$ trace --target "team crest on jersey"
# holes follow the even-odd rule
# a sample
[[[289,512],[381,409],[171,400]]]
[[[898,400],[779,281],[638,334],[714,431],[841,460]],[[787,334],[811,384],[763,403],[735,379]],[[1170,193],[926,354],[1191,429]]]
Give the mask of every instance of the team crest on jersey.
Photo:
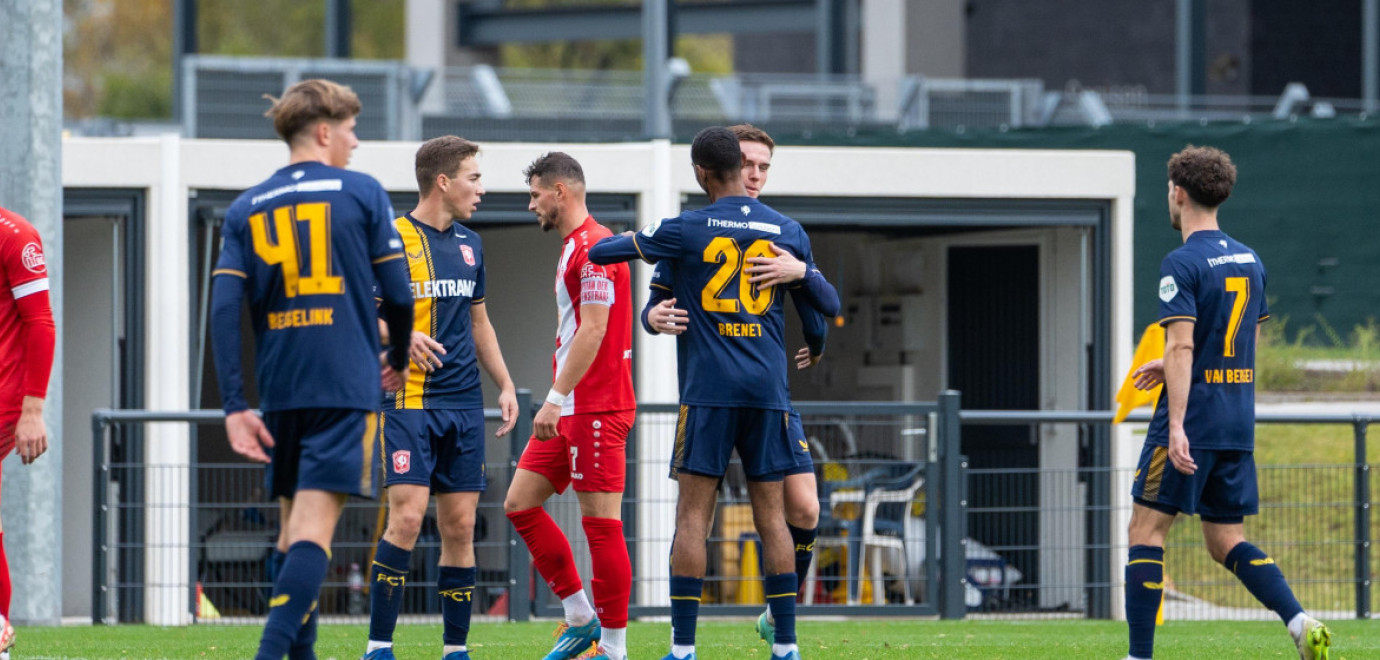
[[[1171,276],[1165,276],[1160,280],[1159,294],[1159,298],[1166,303],[1170,302],[1177,294],[1179,290],[1173,277]]]
[[[393,466],[393,470],[395,474],[404,474],[410,471],[410,451],[404,450],[399,450],[394,452],[392,456]]]
[[[462,255],[467,265],[474,266],[476,262],[472,248],[467,245],[461,245],[460,248]]]
[[[25,268],[34,273],[41,273],[45,271],[46,263],[44,255],[40,246],[36,243],[30,242],[23,247],[21,255],[21,261]]]
[[[746,205],[744,205],[740,207],[742,214],[746,216],[750,214],[750,207]]]

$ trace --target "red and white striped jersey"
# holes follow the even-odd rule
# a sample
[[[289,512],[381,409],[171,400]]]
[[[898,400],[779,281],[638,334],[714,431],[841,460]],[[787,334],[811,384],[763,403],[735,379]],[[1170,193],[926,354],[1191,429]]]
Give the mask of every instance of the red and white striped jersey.
[[[24,396],[45,397],[52,356],[53,331],[51,312],[48,302],[49,279],[41,240],[35,228],[21,216],[0,207],[0,413],[19,410]],[[42,324],[38,331],[44,333],[41,339],[31,344],[26,324]]]
[[[559,321],[553,365],[553,378],[560,373],[566,362],[572,342],[581,322],[580,305],[602,305],[610,307],[607,329],[594,361],[568,396],[562,410],[562,416],[577,414],[636,409],[631,373],[632,313],[630,271],[625,263],[603,266],[590,263],[587,255],[589,248],[602,238],[612,236],[611,231],[588,216],[583,223],[566,238],[557,270],[555,285]]]

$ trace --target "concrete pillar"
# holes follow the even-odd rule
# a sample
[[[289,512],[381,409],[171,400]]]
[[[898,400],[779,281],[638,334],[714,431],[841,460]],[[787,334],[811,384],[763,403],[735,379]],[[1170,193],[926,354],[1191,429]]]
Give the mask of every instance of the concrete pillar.
[[[62,3],[58,0],[0,0],[0,155],[0,204],[26,217],[42,235],[50,280],[50,296],[59,333],[64,328],[61,313],[63,296],[61,146],[62,114]],[[4,462],[2,513],[14,595],[10,616],[16,623],[50,625],[61,622],[62,502],[62,351],[58,342],[45,412],[49,441],[48,453],[33,464],[24,467],[16,457]]]

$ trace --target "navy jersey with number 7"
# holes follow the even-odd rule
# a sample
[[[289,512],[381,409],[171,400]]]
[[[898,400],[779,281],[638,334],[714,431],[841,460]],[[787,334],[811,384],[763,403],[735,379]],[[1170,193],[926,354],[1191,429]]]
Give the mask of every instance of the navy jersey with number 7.
[[[256,371],[262,410],[269,411],[316,408],[378,409],[380,386],[378,316],[374,295],[376,275],[385,300],[409,303],[401,240],[393,225],[393,212],[386,192],[374,178],[312,161],[282,167],[264,182],[240,195],[227,211],[223,230],[224,242],[214,276],[243,278],[256,340]],[[242,406],[237,346],[224,350],[217,346],[217,369],[227,409]]]
[[[1269,317],[1265,293],[1266,271],[1256,252],[1218,230],[1193,232],[1183,245],[1166,256],[1161,265],[1159,288],[1161,326],[1177,322],[1192,322],[1194,343],[1191,384],[1183,426],[1192,449],[1253,451],[1254,447],[1254,395],[1256,336],[1257,325]],[[1147,436],[1147,443],[1160,446],[1168,445],[1167,389],[1162,391]]]
[[[750,197],[725,197],[706,207],[649,225],[634,236],[605,238],[589,250],[590,260],[601,265],[640,257],[652,264],[666,259],[674,264],[671,289],[688,313],[688,331],[677,336],[678,360],[685,365],[680,402],[691,405],[789,410],[782,293],[785,287],[775,286],[759,292],[743,271],[751,257],[773,257],[772,242],[814,268],[808,237],[798,223]]]

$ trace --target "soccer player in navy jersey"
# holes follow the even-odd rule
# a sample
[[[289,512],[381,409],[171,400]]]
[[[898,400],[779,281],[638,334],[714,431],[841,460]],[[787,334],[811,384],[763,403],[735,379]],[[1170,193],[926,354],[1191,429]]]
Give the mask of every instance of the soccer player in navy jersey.
[[[226,212],[223,247],[215,270],[211,305],[212,339],[230,446],[251,461],[268,464],[267,483],[271,496],[280,499],[282,526],[273,563],[278,567],[269,613],[256,658],[270,660],[314,658],[316,600],[328,567],[330,541],[347,495],[376,496],[379,390],[398,390],[407,375],[412,308],[402,250],[388,197],[376,179],[343,169],[358,141],[354,129],[361,103],[351,89],[327,80],[311,79],[292,85],[266,114],[290,149],[290,163],[236,199]],[[240,309],[247,297],[256,341],[256,372],[264,420],[250,410],[244,397],[241,364]],[[385,355],[377,354],[379,314],[388,324],[392,340]],[[382,300],[376,308],[374,287]]]
[[[1185,243],[1163,259],[1159,280],[1160,323],[1166,327],[1165,358],[1145,364],[1135,375],[1140,388],[1151,389],[1162,381],[1165,385],[1150,425],[1134,479],[1125,598],[1130,644],[1128,660],[1152,659],[1156,614],[1163,598],[1164,542],[1177,514],[1200,515],[1206,546],[1212,558],[1233,573],[1260,602],[1278,614],[1285,623],[1303,660],[1329,658],[1330,634],[1326,627],[1303,610],[1274,560],[1244,538],[1243,517],[1258,513],[1258,496],[1254,458],[1254,369],[1259,324],[1269,318],[1265,295],[1266,271],[1256,252],[1219,230],[1216,210],[1231,194],[1237,171],[1227,154],[1212,147],[1188,147],[1174,155],[1168,162],[1168,201],[1172,228],[1180,232]]]
[[[484,193],[477,157],[479,145],[455,136],[442,136],[423,143],[414,159],[420,199],[414,210],[393,222],[404,244],[414,302],[414,325],[411,331],[412,368],[404,385],[384,401],[378,425],[383,435],[389,510],[387,527],[379,541],[370,574],[370,628],[365,660],[392,660],[394,632],[414,549],[432,492],[437,499],[437,524],[441,538],[438,590],[443,608],[443,660],[469,660],[467,644],[476,574],[473,534],[478,500],[486,485],[483,399],[479,371],[481,365],[500,389],[498,401],[503,421],[496,434],[505,435],[516,422],[518,412],[515,391],[486,310],[484,252],[479,234],[457,222],[470,220]]]
[[[671,466],[677,473],[679,489],[671,571],[672,647],[668,659],[694,658],[695,631],[706,560],[705,542],[715,503],[715,490],[736,448],[747,476],[755,526],[761,538],[766,570],[765,593],[776,622],[771,658],[799,659],[795,636],[795,599],[797,588],[791,540],[783,514],[782,478],[796,463],[788,433],[789,401],[780,286],[759,289],[743,271],[751,258],[774,256],[773,244],[812,265],[809,239],[798,223],[749,197],[742,180],[742,151],[733,132],[720,126],[703,129],[692,142],[691,155],[697,181],[712,201],[709,206],[649,225],[637,233],[603,239],[589,251],[593,263],[612,263],[640,257],[650,262],[672,261],[672,296],[687,301],[687,331],[677,337],[678,360],[686,364],[681,392],[681,409]]]
[[[795,304],[807,345],[795,354],[796,367],[803,370],[817,364],[823,353],[828,330],[827,318],[838,315],[839,299],[836,291],[818,271],[810,269],[787,251],[774,247],[774,257],[753,257],[744,272],[752,275],[748,280],[760,288],[781,284],[793,284],[787,288]],[[786,520],[793,543],[797,584],[803,589],[813,555],[820,506],[813,463],[800,416],[793,408],[790,413],[789,434],[796,463],[785,475],[783,486]],[[649,288],[649,298],[641,316],[644,329],[651,334],[677,335],[685,331],[686,311],[676,307],[671,290],[670,261],[657,263]],[[748,196],[757,198],[767,181],[774,151],[774,141],[765,131],[750,124],[739,124],[728,128],[737,136],[743,155],[742,177]],[[769,644],[774,640],[774,621],[769,608],[758,617],[757,628],[760,637]]]

